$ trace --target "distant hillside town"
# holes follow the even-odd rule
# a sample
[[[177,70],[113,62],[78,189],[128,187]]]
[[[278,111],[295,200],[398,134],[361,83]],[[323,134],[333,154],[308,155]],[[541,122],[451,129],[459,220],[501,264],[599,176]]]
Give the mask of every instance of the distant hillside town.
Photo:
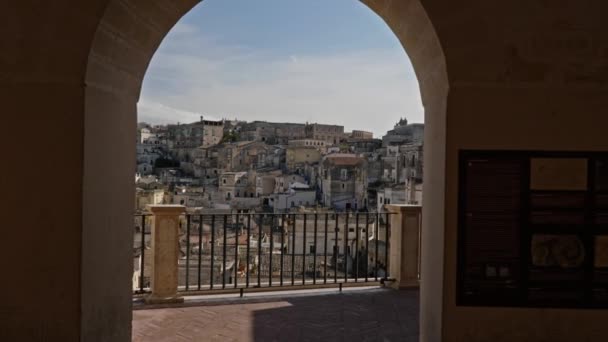
[[[376,212],[383,211],[384,204],[420,204],[422,197],[424,124],[410,124],[403,118],[380,139],[374,138],[373,133],[361,130],[345,131],[343,126],[312,123],[277,123],[260,121],[248,122],[233,120],[210,121],[201,117],[199,121],[187,124],[161,125],[154,126],[144,123],[138,124],[135,209],[139,212],[145,211],[147,204],[181,204],[192,210],[202,210],[213,213],[262,212],[284,213],[313,210]]]

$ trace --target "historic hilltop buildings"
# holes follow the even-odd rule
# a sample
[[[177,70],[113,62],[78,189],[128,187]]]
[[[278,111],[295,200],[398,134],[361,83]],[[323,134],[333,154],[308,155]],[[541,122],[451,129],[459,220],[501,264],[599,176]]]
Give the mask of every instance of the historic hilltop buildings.
[[[343,126],[315,124],[226,121],[210,121],[201,117],[199,122],[162,126],[153,126],[142,123],[138,127],[136,208],[141,210],[149,203],[183,204],[187,206],[210,210],[274,212],[287,212],[309,208],[343,211],[383,211],[383,204],[421,203],[423,177],[422,170],[424,124],[410,124],[403,118],[381,139],[375,139],[371,132],[356,130],[345,132]]]

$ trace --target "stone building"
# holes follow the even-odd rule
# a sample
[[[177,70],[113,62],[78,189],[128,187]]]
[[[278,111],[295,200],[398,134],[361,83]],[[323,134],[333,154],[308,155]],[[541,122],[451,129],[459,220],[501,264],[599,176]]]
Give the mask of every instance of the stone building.
[[[305,187],[292,187],[286,192],[273,194],[269,196],[269,206],[273,208],[275,212],[287,212],[291,209],[304,206],[305,207],[316,205],[316,191],[311,189],[307,186]]]
[[[145,190],[153,190],[162,189],[164,188],[164,184],[155,176],[150,175],[146,176],[138,174],[136,174],[135,183],[136,188],[139,188]]]
[[[343,142],[348,148],[351,153],[360,154],[368,153],[372,153],[378,150],[382,145],[382,140],[378,139],[353,138],[352,138],[350,138]]]
[[[407,119],[401,119],[395,126],[392,130],[388,131],[386,135],[382,137],[383,146],[396,145],[400,145],[408,143],[421,143],[423,139],[424,135],[424,124],[408,124]]]
[[[272,167],[275,163],[276,153],[276,148],[259,141],[243,141],[229,144],[223,144],[218,150],[218,168],[228,171],[248,171],[248,170],[268,167]]]
[[[330,144],[339,144],[345,137],[344,130],[344,126],[319,124],[316,123],[312,124],[306,124],[306,138],[311,139],[324,141]]]
[[[167,125],[168,130],[169,148],[176,149],[206,147],[213,146],[221,142],[224,134],[224,121],[215,121],[205,120],[202,116],[200,121],[188,124]]]
[[[399,147],[400,161],[401,166],[398,178],[400,182],[405,182],[413,179],[417,183],[423,183],[424,154],[423,149],[423,144],[419,143],[405,144]]]
[[[143,212],[147,210],[147,205],[156,205],[165,203],[165,193],[164,189],[147,189],[135,188],[135,208],[136,212]]]
[[[323,204],[327,207],[335,208],[337,210],[356,210],[367,207],[367,162],[365,158],[352,154],[333,154],[325,157],[323,161],[320,165],[321,187],[323,198]]]
[[[255,193],[256,197],[261,197],[269,195],[274,193],[276,185],[277,177],[277,173],[264,173],[256,175],[256,188]]]
[[[306,180],[304,176],[297,174],[284,174],[276,177],[275,188],[274,193],[282,193],[286,192],[290,189],[293,184],[300,183],[306,183]]]
[[[403,183],[413,177],[420,184],[423,180],[423,145],[420,143],[411,143],[403,145],[391,145],[377,150],[378,154],[372,157],[380,163],[369,163],[375,167],[380,166],[381,172],[379,180],[383,182],[396,183]]]
[[[249,197],[247,191],[249,185],[249,181],[247,172],[225,172],[220,175],[219,180],[219,191],[222,196],[228,201],[233,198],[244,197]]]
[[[373,132],[358,130],[354,130],[347,136],[351,139],[363,139],[367,140],[369,139],[373,139]]]
[[[142,175],[149,175],[154,173],[156,161],[161,158],[165,157],[166,153],[164,149],[161,145],[155,144],[149,144],[147,139],[145,143],[136,143],[136,172]]]
[[[270,144],[286,144],[291,140],[293,140],[305,138],[305,125],[296,123],[277,123],[261,121],[255,121],[250,123],[241,123],[238,129],[240,140],[247,141],[261,141]]]
[[[405,184],[394,184],[385,187],[377,191],[377,208],[376,208],[378,212],[386,212],[385,205],[398,204],[407,204],[406,192],[406,188]]]
[[[314,147],[298,147],[290,146],[286,148],[286,171],[290,173],[301,173],[307,165],[311,165],[316,164],[320,162],[322,156],[320,151]]]
[[[290,140],[288,143],[289,146],[298,147],[313,147],[321,151],[321,152],[325,152],[328,145],[330,145],[329,143],[323,140],[307,139],[301,139],[297,140]]]

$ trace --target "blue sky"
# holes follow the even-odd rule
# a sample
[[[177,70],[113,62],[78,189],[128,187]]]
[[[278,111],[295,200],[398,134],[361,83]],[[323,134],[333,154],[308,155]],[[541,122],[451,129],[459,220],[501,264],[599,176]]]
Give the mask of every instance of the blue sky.
[[[354,0],[206,0],[196,7],[177,24],[165,39],[153,59],[146,75],[139,105],[139,120],[154,123],[187,122],[196,121],[201,114],[208,118],[301,122],[314,122],[344,125],[347,130],[356,129],[370,130],[381,136],[401,117],[406,117],[412,122],[423,122],[423,113],[417,81],[408,58],[395,36],[381,19],[364,5]]]

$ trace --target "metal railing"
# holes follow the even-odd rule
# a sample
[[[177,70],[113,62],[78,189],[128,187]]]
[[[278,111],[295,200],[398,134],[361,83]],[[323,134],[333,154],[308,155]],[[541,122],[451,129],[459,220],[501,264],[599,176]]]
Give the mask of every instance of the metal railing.
[[[293,286],[341,286],[346,283],[382,282],[388,278],[389,245],[391,213],[379,213],[355,212],[333,213],[284,213],[185,214],[180,219],[180,257],[178,263],[179,291],[200,291],[259,288],[269,288]],[[151,214],[136,215],[135,253],[139,258],[135,267],[138,276],[135,293],[147,293],[149,289]]]

